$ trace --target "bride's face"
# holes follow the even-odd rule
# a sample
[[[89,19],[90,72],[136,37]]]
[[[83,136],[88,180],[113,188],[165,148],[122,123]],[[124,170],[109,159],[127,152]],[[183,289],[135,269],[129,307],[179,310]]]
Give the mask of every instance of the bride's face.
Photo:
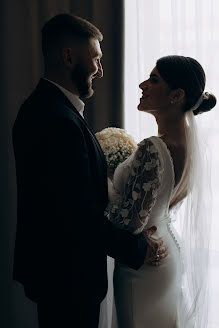
[[[156,114],[156,112],[159,112],[163,110],[169,106],[171,100],[170,98],[171,94],[171,90],[168,85],[162,78],[159,73],[156,67],[152,70],[152,71],[148,80],[146,80],[139,85],[139,86],[142,90],[142,97],[140,98],[140,102],[138,106],[138,110],[140,111],[144,111],[152,114]]]

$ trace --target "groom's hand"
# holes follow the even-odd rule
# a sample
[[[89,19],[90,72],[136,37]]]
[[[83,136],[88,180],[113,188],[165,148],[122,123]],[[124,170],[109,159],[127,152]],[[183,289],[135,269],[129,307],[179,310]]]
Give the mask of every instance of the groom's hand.
[[[146,263],[154,266],[158,266],[162,264],[161,260],[165,258],[168,254],[168,247],[164,245],[163,244],[163,240],[162,238],[156,239],[151,236],[156,232],[157,228],[154,226],[153,226],[148,229],[142,232],[146,239],[148,244],[146,257],[145,262]]]

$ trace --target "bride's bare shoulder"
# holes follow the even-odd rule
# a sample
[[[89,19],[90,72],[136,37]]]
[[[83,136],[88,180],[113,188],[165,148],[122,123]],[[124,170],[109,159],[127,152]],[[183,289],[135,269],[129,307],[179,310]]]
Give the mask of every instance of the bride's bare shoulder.
[[[168,139],[169,138],[164,136],[160,138],[165,142],[172,158],[174,167],[175,175],[175,183],[177,184],[180,180],[182,176],[185,165],[186,151],[186,149],[185,142],[181,141],[181,142]]]

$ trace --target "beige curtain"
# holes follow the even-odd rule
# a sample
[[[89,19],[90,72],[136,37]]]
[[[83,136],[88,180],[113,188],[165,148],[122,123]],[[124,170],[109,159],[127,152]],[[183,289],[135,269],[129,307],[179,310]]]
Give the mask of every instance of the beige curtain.
[[[11,137],[11,130],[20,105],[34,88],[38,81],[43,71],[40,40],[40,29],[46,20],[57,13],[66,12],[72,12],[93,22],[104,33],[104,41],[102,42],[104,77],[95,82],[95,94],[86,104],[86,117],[95,132],[107,126],[122,126],[122,120],[123,70],[123,1],[117,0],[29,0],[2,0],[0,4],[0,39],[1,43],[0,60],[0,191],[0,328],[37,328],[37,318],[35,304],[25,298],[22,287],[18,284],[12,281],[12,270],[14,242],[16,227],[16,188],[15,171]]]

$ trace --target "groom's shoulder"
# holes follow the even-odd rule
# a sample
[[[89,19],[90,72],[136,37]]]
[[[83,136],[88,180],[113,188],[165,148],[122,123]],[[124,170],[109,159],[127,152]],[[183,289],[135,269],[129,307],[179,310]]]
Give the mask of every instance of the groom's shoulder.
[[[23,103],[20,108],[18,116],[24,116],[27,118],[35,117],[33,118],[43,120],[48,120],[65,119],[74,121],[76,123],[81,123],[80,117],[78,114],[76,109],[72,109],[73,106],[69,105],[69,103],[63,93],[55,86],[50,83],[47,83],[47,81],[41,80],[35,89]]]

